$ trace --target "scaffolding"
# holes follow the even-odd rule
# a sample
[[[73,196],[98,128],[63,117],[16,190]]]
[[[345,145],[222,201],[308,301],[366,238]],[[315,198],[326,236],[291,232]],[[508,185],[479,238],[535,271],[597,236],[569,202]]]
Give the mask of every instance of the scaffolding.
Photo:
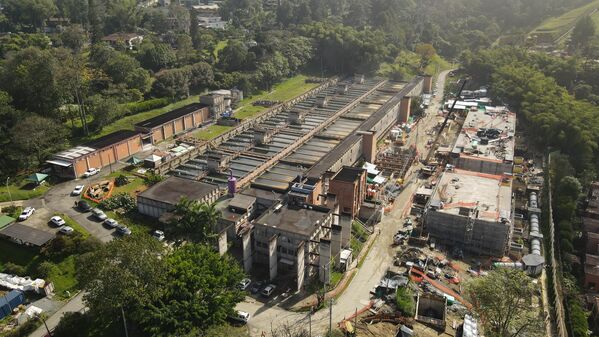
[[[407,147],[392,146],[392,147],[379,153],[376,158],[375,163],[377,167],[389,173],[395,173],[394,177],[403,178],[412,164],[416,156],[416,149],[413,147],[405,148]]]

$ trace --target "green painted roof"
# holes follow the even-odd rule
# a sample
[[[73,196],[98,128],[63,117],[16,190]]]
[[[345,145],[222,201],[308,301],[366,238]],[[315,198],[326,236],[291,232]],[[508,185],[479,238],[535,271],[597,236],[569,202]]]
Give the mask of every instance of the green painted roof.
[[[33,173],[35,174],[30,175],[27,179],[34,182],[38,183],[38,184],[45,180],[48,176],[47,174],[37,173]]]
[[[3,228],[12,223],[16,221],[17,220],[9,216],[5,215],[0,215],[0,228]]]

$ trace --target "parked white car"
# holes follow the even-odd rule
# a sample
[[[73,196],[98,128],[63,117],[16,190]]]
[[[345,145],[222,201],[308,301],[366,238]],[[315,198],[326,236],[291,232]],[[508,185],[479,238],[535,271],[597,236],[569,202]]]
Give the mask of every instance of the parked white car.
[[[68,226],[64,226],[59,229],[59,233],[67,235],[74,233],[74,229],[72,227]]]
[[[77,185],[71,193],[71,195],[76,196],[81,195],[82,191],[83,193],[84,185]]]
[[[83,175],[84,178],[90,177],[99,173],[100,171],[100,169],[98,168],[89,168]]]
[[[270,297],[276,288],[276,285],[272,284],[269,284],[262,290],[261,295],[264,297]]]
[[[65,225],[66,223],[64,219],[63,219],[59,216],[53,216],[50,220],[50,221],[53,225],[57,227],[61,227]]]
[[[246,290],[249,286],[251,284],[251,280],[248,278],[244,278],[244,279],[240,281],[239,285],[238,285],[240,290]]]
[[[250,314],[247,312],[241,311],[237,311],[236,314],[231,317],[234,320],[244,323],[248,323],[248,322],[250,318]]]
[[[111,218],[109,218],[104,221],[104,225],[105,225],[110,228],[115,228],[119,226],[118,222],[115,220]]]
[[[101,210],[97,208],[95,208],[91,210],[92,215],[97,219],[100,221],[103,221],[107,219],[107,217],[105,213]]]
[[[27,219],[35,212],[35,208],[31,207],[26,207],[19,216],[18,219],[19,221],[23,221]]]
[[[159,230],[155,230],[151,235],[159,241],[163,241],[165,239],[165,235],[163,231]]]

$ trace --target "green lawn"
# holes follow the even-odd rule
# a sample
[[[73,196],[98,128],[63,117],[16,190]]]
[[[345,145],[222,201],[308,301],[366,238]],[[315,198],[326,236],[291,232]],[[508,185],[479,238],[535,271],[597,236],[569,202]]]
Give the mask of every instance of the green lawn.
[[[225,40],[219,41],[215,47],[214,52],[214,56],[216,60],[217,62],[218,60],[218,56],[219,52],[227,46],[228,42],[228,41],[226,38]]]
[[[317,86],[317,83],[305,83],[307,76],[303,75],[297,75],[274,86],[272,92],[264,92],[245,98],[239,103],[239,107],[235,110],[234,117],[239,118],[243,120],[251,118],[266,110],[266,107],[257,106],[253,106],[252,103],[259,100],[285,101],[295,97]],[[217,125],[212,125],[195,133],[194,137],[204,140],[210,140],[226,132],[233,127]]]
[[[574,26],[577,20],[584,15],[588,14],[594,9],[599,8],[599,0],[596,0],[583,6],[576,8],[557,17],[550,18],[544,21],[536,28],[535,28],[531,34],[551,34],[554,39],[565,33]]]
[[[7,191],[7,188],[5,184],[0,185],[0,202],[10,201],[11,197],[13,201],[16,200],[26,200],[41,196],[49,190],[49,186],[46,182],[39,186],[34,186],[33,183],[26,181],[22,181],[14,184],[9,184]],[[8,189],[11,192],[9,196]]]
[[[23,246],[4,240],[0,240],[0,264],[13,263],[25,267],[28,275],[18,275],[21,276],[33,276],[37,267],[44,259],[39,254],[39,250],[32,248]],[[75,265],[76,255],[71,255],[53,262],[57,268],[53,268],[49,274],[47,279],[54,283],[55,293],[62,298],[67,298],[65,291],[70,291],[72,296],[77,289],[77,283],[75,275]]]
[[[198,131],[194,133],[194,136],[199,139],[205,140],[209,140],[214,138],[226,132],[232,128],[232,127],[228,126],[216,125],[211,125]]]
[[[54,285],[55,289],[55,294],[62,298],[68,298],[65,291],[69,291],[71,296],[75,294],[74,293],[78,288],[78,283],[76,279],[76,268],[75,264],[76,260],[76,255],[70,255],[62,260],[61,262],[57,263],[55,268],[49,273],[48,279],[52,281]]]
[[[133,196],[137,196],[136,191],[142,191],[148,188],[146,185],[143,178],[137,176],[130,173],[126,171],[118,171],[109,175],[109,177],[115,178],[120,175],[124,175],[129,178],[129,183],[125,185],[121,186],[115,186],[111,195],[115,195],[121,193],[127,193]]]
[[[113,132],[126,129],[133,130],[135,124],[142,121],[181,107],[195,102],[199,102],[199,95],[194,95],[187,98],[168,105],[164,107],[151,110],[133,115],[122,118],[104,127],[101,132],[90,136],[84,140],[93,140]]]
[[[79,233],[85,238],[89,237],[90,233],[78,223],[70,217],[68,215],[61,213],[54,213],[54,215],[58,215],[59,216],[65,221],[66,225],[72,227],[75,231]]]

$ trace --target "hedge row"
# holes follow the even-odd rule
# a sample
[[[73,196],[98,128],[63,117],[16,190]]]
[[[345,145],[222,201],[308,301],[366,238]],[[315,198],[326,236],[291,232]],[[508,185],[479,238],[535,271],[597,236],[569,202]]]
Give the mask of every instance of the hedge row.
[[[132,115],[154,109],[163,107],[171,103],[168,98],[154,98],[152,99],[146,100],[139,102],[133,102],[125,104],[124,109],[124,115]]]

